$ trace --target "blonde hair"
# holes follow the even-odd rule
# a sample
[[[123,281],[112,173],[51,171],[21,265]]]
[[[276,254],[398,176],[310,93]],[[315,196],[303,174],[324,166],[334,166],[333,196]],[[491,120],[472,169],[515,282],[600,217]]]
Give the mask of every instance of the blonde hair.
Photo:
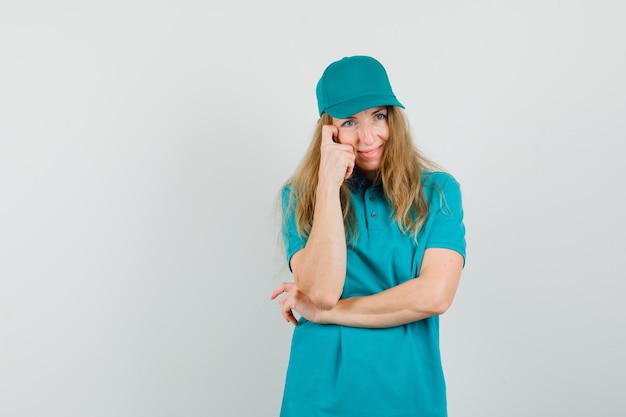
[[[422,155],[413,143],[408,121],[402,109],[391,105],[388,110],[389,140],[386,142],[377,180],[381,182],[384,194],[392,206],[392,217],[404,234],[416,237],[428,214],[428,205],[422,191],[421,179],[423,170],[430,171],[442,170],[439,166]],[[295,218],[298,232],[307,238],[312,228],[321,154],[322,126],[332,124],[332,117],[324,112],[318,121],[309,147],[303,159],[293,175],[288,179],[285,185],[290,185],[290,203],[295,209]],[[355,217],[350,204],[350,192],[345,181],[340,190],[340,198],[347,238],[351,241],[358,235]]]

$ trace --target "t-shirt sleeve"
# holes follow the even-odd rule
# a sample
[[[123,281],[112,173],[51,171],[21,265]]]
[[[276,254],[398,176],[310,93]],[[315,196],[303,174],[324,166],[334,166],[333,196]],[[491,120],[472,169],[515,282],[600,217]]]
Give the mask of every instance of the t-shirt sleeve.
[[[307,239],[298,233],[295,216],[295,205],[290,198],[290,186],[288,185],[282,189],[282,215],[283,219],[282,224],[282,234],[287,263],[291,271],[290,260],[294,254],[305,246]]]
[[[464,219],[464,214],[462,204],[462,197],[459,183],[453,177],[448,174],[440,174],[440,181],[436,181],[436,185],[431,195],[429,219],[429,236],[426,243],[426,248],[444,248],[454,250],[460,253],[465,261],[466,253],[466,247]]]

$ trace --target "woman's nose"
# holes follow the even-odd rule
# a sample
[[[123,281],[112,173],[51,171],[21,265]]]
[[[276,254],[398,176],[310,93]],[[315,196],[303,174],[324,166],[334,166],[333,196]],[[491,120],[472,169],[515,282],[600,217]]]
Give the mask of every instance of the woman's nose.
[[[359,140],[367,144],[370,144],[374,142],[375,134],[373,127],[370,123],[361,123],[358,130]]]

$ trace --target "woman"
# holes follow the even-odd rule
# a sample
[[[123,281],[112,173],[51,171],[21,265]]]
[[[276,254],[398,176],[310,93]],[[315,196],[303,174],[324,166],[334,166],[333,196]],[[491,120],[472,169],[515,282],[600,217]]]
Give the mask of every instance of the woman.
[[[295,325],[281,411],[283,417],[351,416],[368,417],[446,416],[446,393],[439,349],[438,317],[451,306],[465,261],[465,232],[459,183],[421,155],[413,144],[403,107],[394,94],[385,69],[375,58],[352,55],[327,66],[316,89],[320,117],[310,146],[301,164],[282,190],[283,212],[283,235],[288,263],[295,282],[281,284],[270,296],[278,299],[283,317]]]

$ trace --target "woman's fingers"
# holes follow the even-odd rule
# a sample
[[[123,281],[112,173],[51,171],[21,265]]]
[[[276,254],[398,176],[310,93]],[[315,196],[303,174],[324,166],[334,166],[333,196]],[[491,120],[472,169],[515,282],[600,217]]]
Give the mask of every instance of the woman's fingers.
[[[287,322],[294,324],[292,325],[297,325],[298,322],[294,314],[296,307],[296,302],[293,296],[287,296],[279,301],[281,308],[281,313]]]
[[[324,125],[322,128],[322,144],[335,143],[336,143],[336,139],[338,135],[339,131],[337,127],[333,125]]]
[[[323,126],[321,148],[320,175],[335,179],[340,184],[352,174],[355,162],[355,151],[353,145],[339,143],[335,138],[338,133],[337,127],[331,125]]]
[[[283,308],[282,310],[283,314],[282,314],[286,321],[297,327],[298,323],[297,319],[296,319],[292,309],[290,308],[285,309]]]
[[[295,288],[295,284],[293,283],[291,283],[285,282],[281,284],[270,294],[270,299],[274,299],[280,295],[281,294],[289,291],[294,288]]]
[[[285,282],[281,284],[274,290],[270,296],[270,299],[275,299],[282,294],[286,294],[278,300],[281,310],[281,314],[287,322],[297,326],[298,322],[294,314],[296,310],[296,296],[297,288],[294,283]]]

